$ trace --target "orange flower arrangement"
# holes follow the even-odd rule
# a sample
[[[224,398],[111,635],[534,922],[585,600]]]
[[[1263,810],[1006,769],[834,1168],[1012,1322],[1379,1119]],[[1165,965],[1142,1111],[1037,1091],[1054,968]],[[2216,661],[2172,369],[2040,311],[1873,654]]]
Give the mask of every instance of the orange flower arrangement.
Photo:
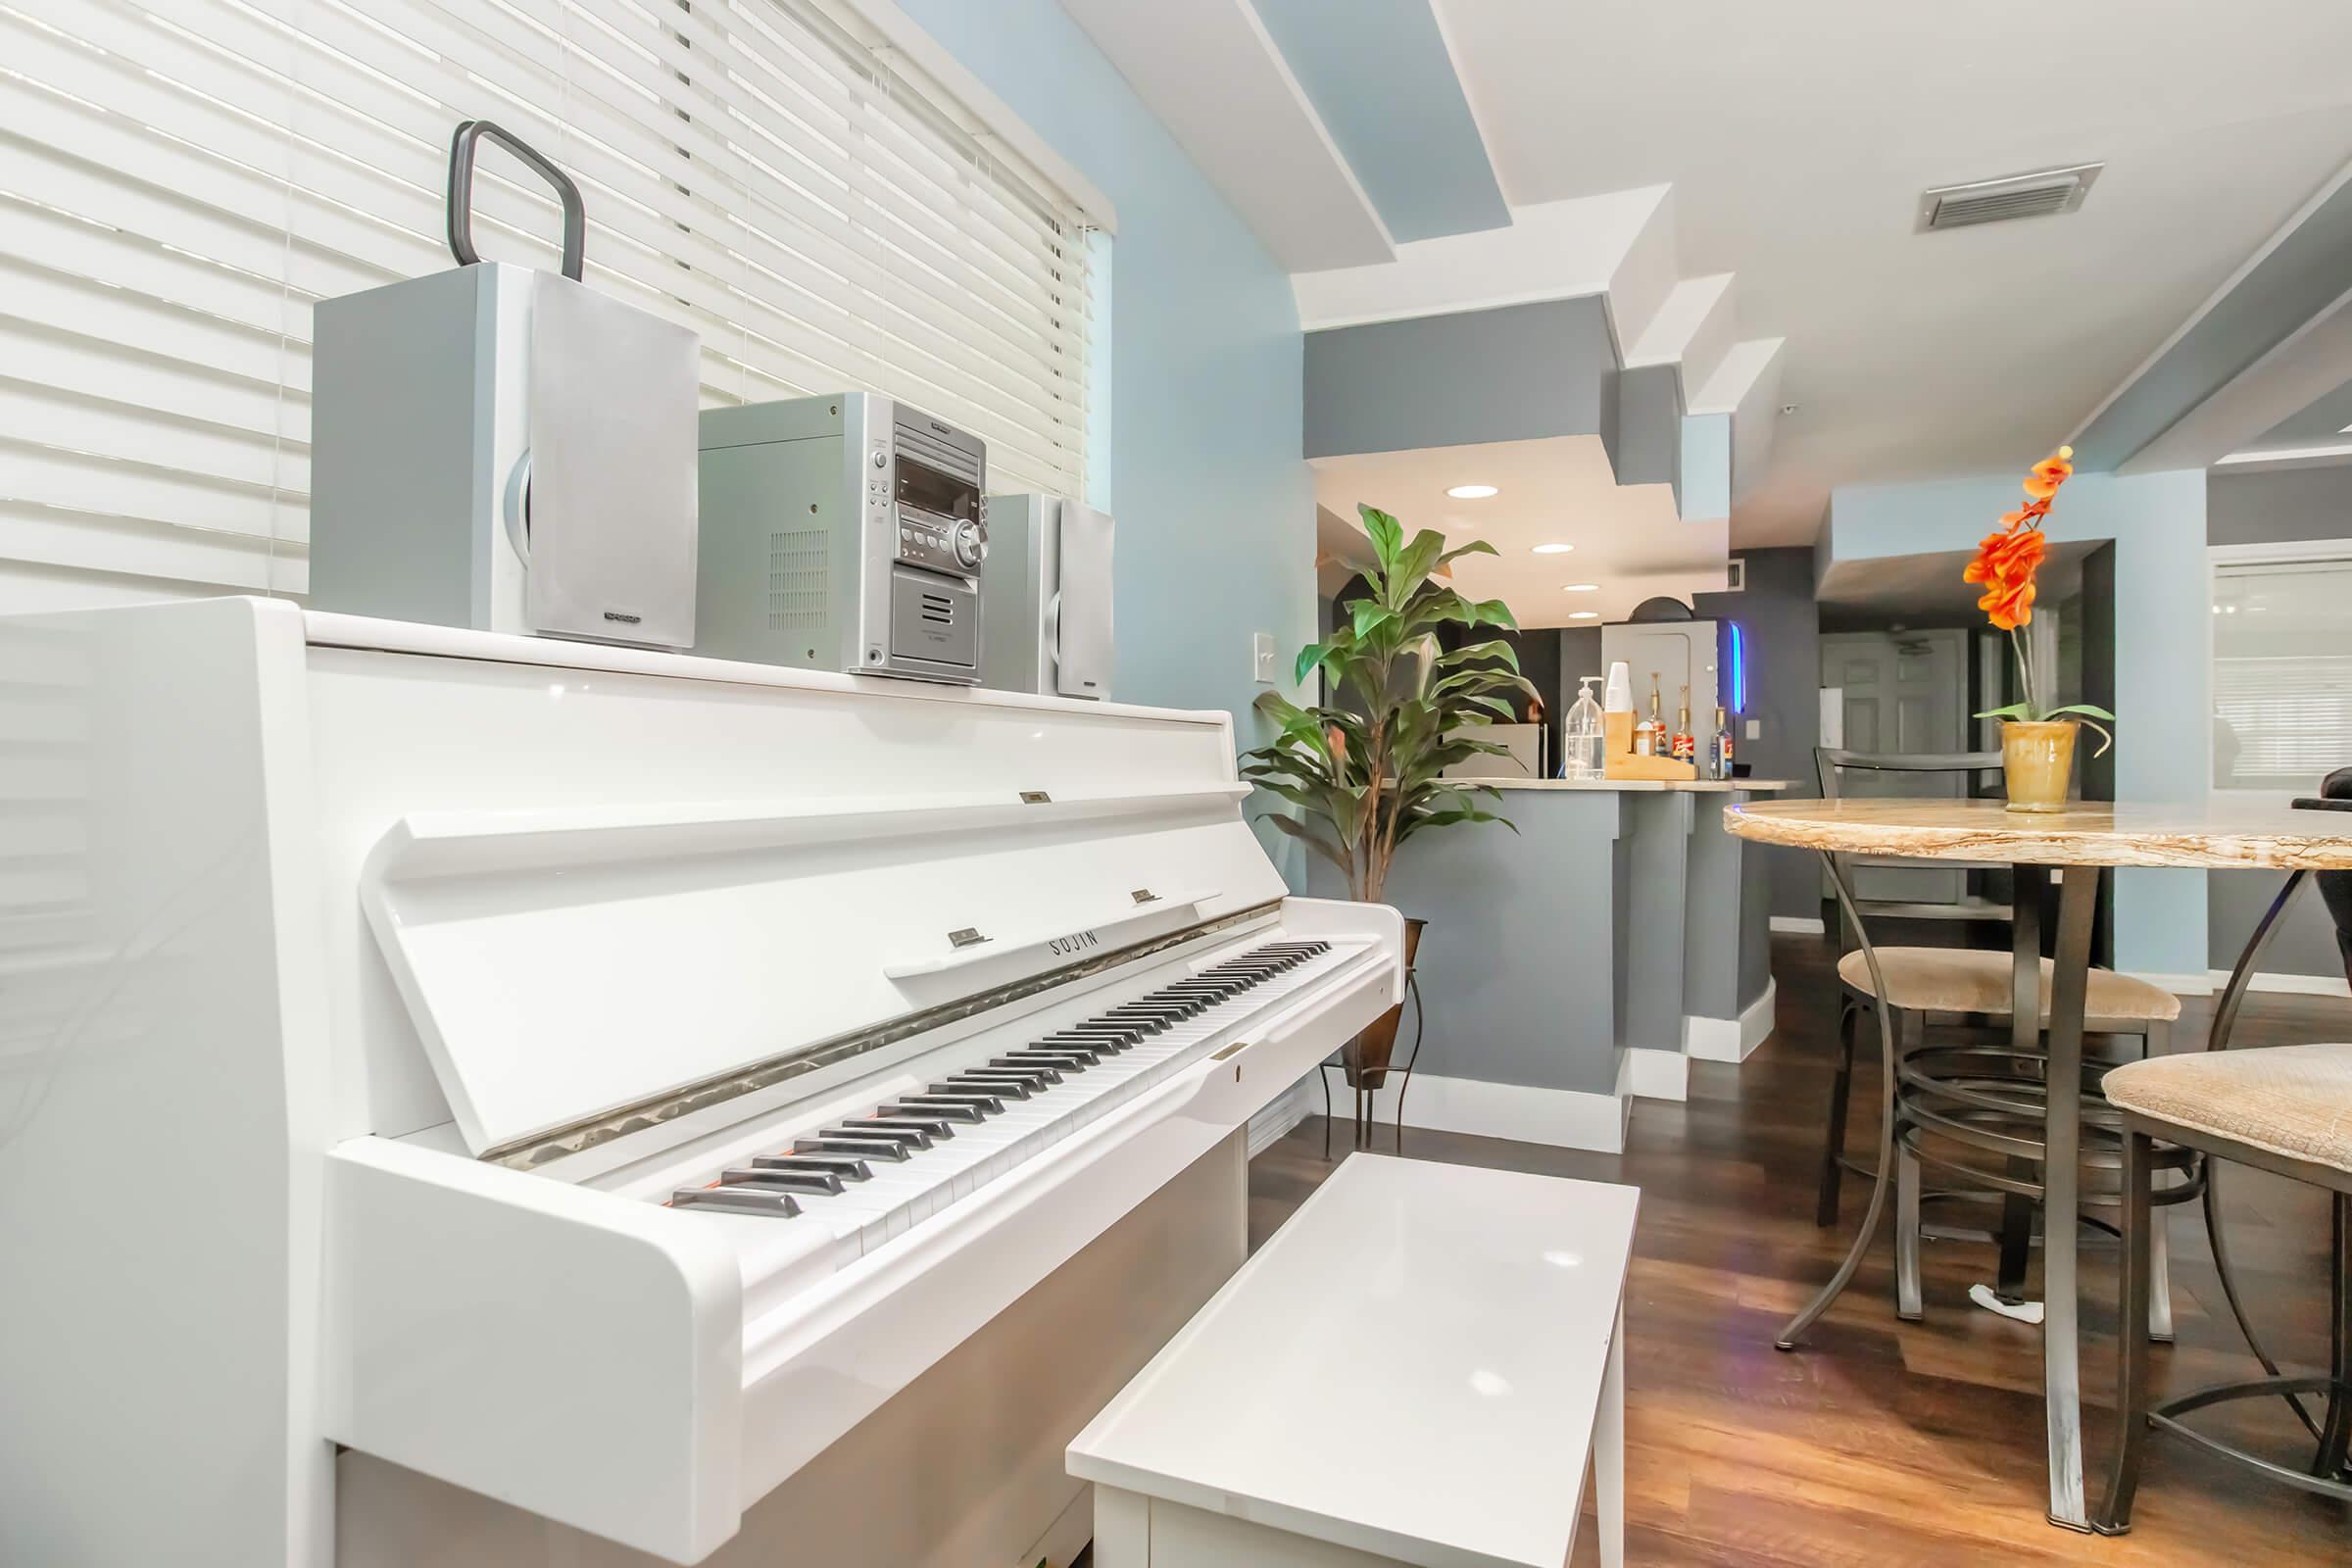
[[[2016,634],[2033,619],[2037,570],[2048,555],[2043,523],[2059,489],[2074,472],[2072,446],[2062,446],[2032,468],[2023,482],[2027,505],[2002,515],[1999,528],[1984,538],[1962,580],[1985,587],[1978,603],[1994,627],[2009,633],[2018,659],[2025,701],[1976,715],[2046,722],[2067,713],[2114,720],[2107,710],[2082,704],[2046,708],[2027,642]]]
[[[2059,488],[2073,472],[2071,446],[2063,446],[2033,468],[2023,484],[2029,504],[2002,516],[2000,529],[1983,539],[1977,557],[1964,571],[1964,581],[1987,588],[1979,603],[1995,627],[2011,633],[2031,621],[2035,593],[2035,575],[2047,553],[2046,538],[2040,526]]]

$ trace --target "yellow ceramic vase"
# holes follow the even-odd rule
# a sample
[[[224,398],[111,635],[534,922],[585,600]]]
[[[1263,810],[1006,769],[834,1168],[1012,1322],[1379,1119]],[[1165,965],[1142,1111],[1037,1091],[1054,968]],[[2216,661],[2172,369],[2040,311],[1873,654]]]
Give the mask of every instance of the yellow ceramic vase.
[[[2076,720],[2027,722],[2011,720],[2003,723],[2002,746],[2008,810],[2022,812],[2053,812],[2066,808],[2079,726]]]

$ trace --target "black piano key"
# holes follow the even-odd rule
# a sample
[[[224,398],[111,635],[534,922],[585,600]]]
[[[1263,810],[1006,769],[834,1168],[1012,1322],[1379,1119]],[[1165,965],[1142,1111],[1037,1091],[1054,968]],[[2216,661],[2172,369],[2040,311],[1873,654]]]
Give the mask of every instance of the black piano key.
[[[719,1178],[723,1187],[776,1187],[789,1191],[832,1195],[842,1193],[845,1184],[841,1176],[831,1171],[752,1167],[726,1169]]]
[[[1138,1023],[1102,1019],[1086,1019],[1067,1025],[1049,1034],[1048,1039],[1060,1040],[1107,1039],[1123,1047],[1138,1044],[1149,1032]]]
[[[1065,1051],[1076,1055],[1109,1055],[1114,1051],[1122,1051],[1135,1042],[1115,1034],[1081,1034],[1075,1030],[1062,1030],[1021,1046],[1012,1046],[1017,1056],[1023,1051]]]
[[[905,1100],[884,1104],[878,1107],[877,1114],[897,1117],[914,1122],[933,1132],[934,1137],[954,1135],[951,1123],[976,1124],[984,1118],[977,1107],[962,1105],[926,1104],[914,1100]]]
[[[1099,1054],[1114,1054],[1131,1049],[1145,1037],[1142,1031],[1122,1029],[1116,1032],[1095,1032],[1074,1029],[1056,1032],[1030,1043],[1029,1049],[1089,1052]]]
[[[787,1191],[771,1187],[748,1188],[722,1187],[682,1189],[673,1195],[669,1205],[676,1208],[697,1207],[789,1218],[801,1213],[800,1205]]]
[[[1004,1075],[983,1073],[957,1073],[941,1082],[930,1086],[932,1093],[954,1093],[961,1091],[976,1091],[991,1094],[1001,1099],[1024,1101],[1030,1098],[1033,1092],[1031,1081]]]
[[[763,1169],[806,1170],[828,1171],[846,1183],[868,1180],[872,1173],[866,1160],[858,1154],[834,1152],[796,1151],[787,1154],[755,1156],[751,1161],[752,1167]]]
[[[886,1137],[854,1135],[841,1130],[830,1130],[795,1140],[794,1152],[839,1152],[855,1154],[869,1161],[904,1162],[908,1156],[909,1145]]]
[[[845,1118],[840,1126],[851,1132],[895,1137],[911,1149],[928,1149],[937,1138],[953,1137],[953,1131],[942,1122],[927,1118],[919,1119],[878,1113],[873,1115]]]
[[[985,1115],[1000,1114],[1004,1108],[1004,1097],[978,1090],[964,1089],[942,1090],[935,1086],[921,1093],[902,1097],[902,1102],[922,1106],[967,1106]]]
[[[1000,1056],[991,1059],[989,1065],[994,1068],[1024,1071],[1038,1074],[1050,1083],[1059,1082],[1065,1072],[1081,1069],[1060,1066],[1041,1061],[1022,1062],[1010,1056]]]
[[[1017,1061],[1034,1061],[1053,1064],[1068,1061],[1083,1067],[1099,1064],[1102,1054],[1117,1049],[1100,1043],[1082,1044],[1071,1040],[1054,1043],[1042,1042],[1017,1049],[1009,1054]]]

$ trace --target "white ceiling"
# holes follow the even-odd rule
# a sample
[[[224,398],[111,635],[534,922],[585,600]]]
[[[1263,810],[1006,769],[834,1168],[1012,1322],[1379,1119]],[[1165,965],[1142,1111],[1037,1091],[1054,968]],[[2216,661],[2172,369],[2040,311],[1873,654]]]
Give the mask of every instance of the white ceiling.
[[[1788,338],[1783,400],[1800,408],[1778,424],[1769,475],[1740,506],[1734,533],[1741,546],[1810,541],[1832,485],[2020,468],[2062,440],[2352,153],[2352,5],[2329,0],[1976,0],[1967,6],[1819,0],[1793,6],[1726,0],[1592,7],[1548,0],[1435,0],[1507,200],[1520,205],[1670,181],[1675,188],[1684,272],[1737,271],[1740,335]],[[1936,234],[1913,233],[1916,197],[1924,186],[2099,159],[2108,167],[2079,214]]]
[[[1668,485],[1618,486],[1600,439],[1585,436],[1318,459],[1314,461],[1318,506],[1353,523],[1361,502],[1396,514],[1408,532],[1436,527],[1452,546],[1482,538],[1497,547],[1497,557],[1472,556],[1455,564],[1455,587],[1474,599],[1502,598],[1524,628],[1620,621],[1642,600],[1661,594],[1681,599],[1725,587],[1726,522],[1685,522],[1678,516]],[[1483,500],[1454,500],[1444,492],[1470,483],[1494,484],[1499,494]],[[1564,542],[1575,547],[1566,554],[1535,555],[1534,545]],[[1570,583],[1596,583],[1595,592],[1565,593]],[[1594,612],[1590,621],[1570,620],[1577,610]]]

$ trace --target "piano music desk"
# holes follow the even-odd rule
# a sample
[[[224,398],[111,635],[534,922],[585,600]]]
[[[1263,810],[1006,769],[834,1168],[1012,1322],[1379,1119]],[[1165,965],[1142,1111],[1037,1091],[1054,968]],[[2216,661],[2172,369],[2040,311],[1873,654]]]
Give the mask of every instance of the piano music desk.
[[[1629,1187],[1357,1153],[1348,1160],[1069,1446],[1069,1471],[1095,1484],[1098,1568],[1367,1568],[1399,1563],[1431,1568],[1557,1568],[1571,1555],[1588,1461],[1593,1472],[1602,1564],[1623,1563],[1623,1289],[1640,1193]]]

